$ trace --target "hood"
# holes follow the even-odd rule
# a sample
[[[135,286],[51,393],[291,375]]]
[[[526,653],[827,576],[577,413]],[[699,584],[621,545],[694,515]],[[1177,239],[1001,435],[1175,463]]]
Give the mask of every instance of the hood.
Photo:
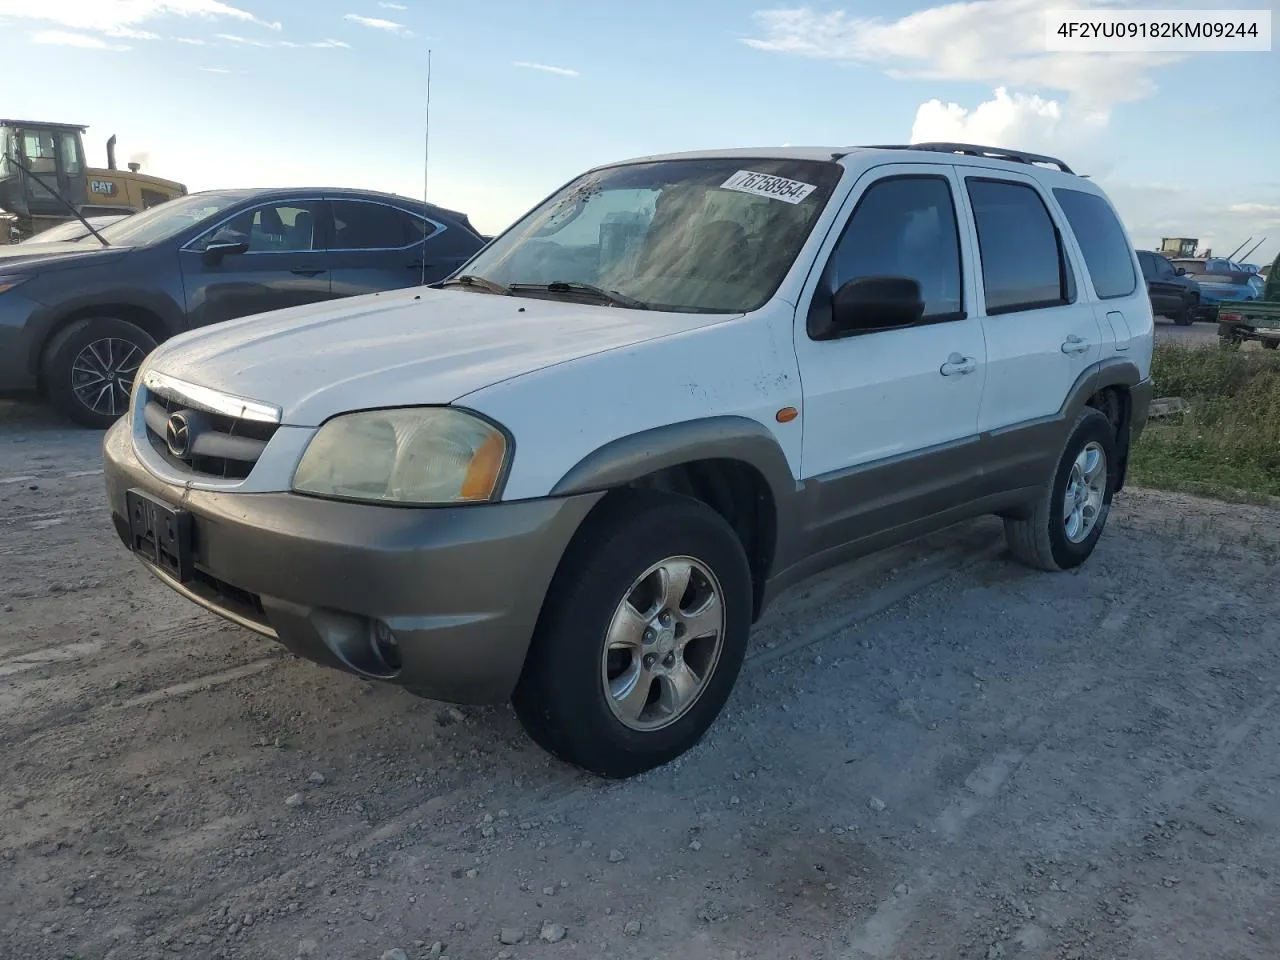
[[[485,386],[566,361],[724,322],[727,316],[646,311],[462,291],[418,288],[287,309],[210,326],[174,337],[152,352],[146,368],[242,397],[280,405],[285,424],[315,426],[335,414],[367,408],[450,403]]]
[[[103,247],[94,240],[91,245],[79,242],[26,243],[0,246],[0,272],[10,272],[10,266],[26,272],[43,272],[70,268],[90,264],[103,264],[119,258],[129,251],[130,247]]]

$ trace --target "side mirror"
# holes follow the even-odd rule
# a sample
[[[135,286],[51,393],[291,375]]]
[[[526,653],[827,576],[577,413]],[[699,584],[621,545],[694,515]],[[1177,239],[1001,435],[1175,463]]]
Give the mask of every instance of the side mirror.
[[[1176,276],[1182,276],[1186,275],[1186,269],[1180,266],[1176,268]]]
[[[925,309],[919,282],[913,278],[898,276],[861,277],[847,282],[835,292],[832,304],[832,323],[836,332],[866,331],[908,326],[919,322]]]
[[[244,254],[249,250],[249,241],[242,239],[216,239],[204,249],[204,259],[211,264],[220,263],[225,256]]]

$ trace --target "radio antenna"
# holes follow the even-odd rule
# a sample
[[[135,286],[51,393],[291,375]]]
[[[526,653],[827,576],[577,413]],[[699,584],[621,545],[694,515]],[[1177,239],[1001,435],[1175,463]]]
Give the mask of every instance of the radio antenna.
[[[432,50],[428,48],[427,56],[426,101],[424,119],[424,158],[423,181],[423,196],[424,204],[428,203],[429,133],[432,62]],[[424,238],[422,247],[421,266],[421,285],[426,286],[426,275],[427,263],[426,250],[427,226],[424,222]]]

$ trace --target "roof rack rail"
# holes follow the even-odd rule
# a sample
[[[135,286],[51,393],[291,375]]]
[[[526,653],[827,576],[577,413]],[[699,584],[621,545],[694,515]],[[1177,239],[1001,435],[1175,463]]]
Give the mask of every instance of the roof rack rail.
[[[1065,173],[1075,175],[1074,171],[1063,161],[1054,157],[1017,150],[972,144],[947,142],[924,142],[912,144],[888,144],[868,145],[868,149],[886,149],[919,150],[947,153],[956,153],[980,157],[986,157],[1030,164],[1051,164]]]

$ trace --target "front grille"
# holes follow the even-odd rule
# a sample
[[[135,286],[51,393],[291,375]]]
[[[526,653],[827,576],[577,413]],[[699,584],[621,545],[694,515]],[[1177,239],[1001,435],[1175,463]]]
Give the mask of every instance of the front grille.
[[[141,397],[147,436],[152,448],[171,466],[203,477],[227,479],[242,479],[247,478],[279,425],[191,408],[181,399],[167,397],[153,390],[145,390]],[[190,423],[197,427],[189,438],[184,454],[179,455],[171,448],[167,434],[171,416],[178,412]]]

